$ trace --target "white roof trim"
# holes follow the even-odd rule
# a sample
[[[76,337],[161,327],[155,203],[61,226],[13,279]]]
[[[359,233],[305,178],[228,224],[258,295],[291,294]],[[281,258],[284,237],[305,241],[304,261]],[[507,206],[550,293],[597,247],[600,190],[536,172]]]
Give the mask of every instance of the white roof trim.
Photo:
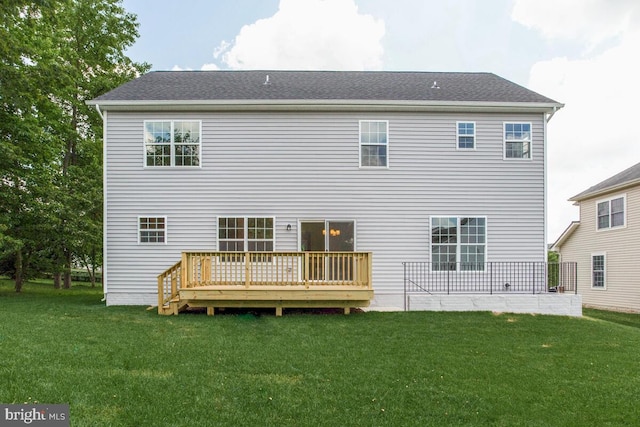
[[[570,225],[568,226],[557,240],[552,246],[551,250],[558,252],[560,248],[565,242],[573,233],[577,229],[580,224],[580,221],[572,221]]]
[[[617,185],[612,186],[601,189],[592,193],[588,193],[583,195],[579,197],[575,196],[567,200],[569,201],[580,202],[589,199],[597,197],[610,193],[616,192],[640,184],[640,179],[636,179],[630,181],[624,182]]]
[[[102,101],[94,100],[87,101],[87,105],[99,105],[102,110],[118,110],[122,111],[149,110],[173,111],[186,110],[281,110],[299,110],[354,111],[359,110],[410,111],[479,111],[488,112],[497,111],[524,112],[550,112],[564,105],[557,103],[520,102],[508,102],[444,101],[412,101],[390,100],[255,100],[106,100]]]

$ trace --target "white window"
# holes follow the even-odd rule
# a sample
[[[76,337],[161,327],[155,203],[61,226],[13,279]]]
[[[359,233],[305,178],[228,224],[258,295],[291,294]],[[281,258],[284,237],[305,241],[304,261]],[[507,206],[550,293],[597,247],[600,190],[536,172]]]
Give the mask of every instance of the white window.
[[[166,217],[138,217],[138,233],[139,243],[166,243],[166,229],[167,221]]]
[[[597,208],[596,216],[597,214],[597,230],[603,230],[622,227],[625,227],[625,212],[626,198],[625,195],[596,202]]]
[[[593,288],[601,289],[605,289],[606,285],[606,253],[596,253],[591,256],[592,283]]]
[[[201,136],[201,121],[183,120],[181,121],[144,121],[145,166],[163,166],[167,167],[176,166],[182,166],[195,167],[200,166]]]
[[[388,167],[388,121],[376,121],[362,120],[360,123],[359,137],[360,151],[360,167]]]
[[[504,155],[506,159],[531,159],[532,136],[531,127],[531,123],[504,123]]]
[[[218,246],[220,251],[239,252],[249,251],[252,252],[274,252],[274,218],[270,217],[263,218],[259,217],[220,217],[218,220]]]
[[[431,217],[431,262],[433,271],[457,270],[466,271],[483,271],[486,259],[486,218],[482,217]]]
[[[457,149],[475,149],[475,142],[476,138],[475,131],[475,122],[457,122]]]

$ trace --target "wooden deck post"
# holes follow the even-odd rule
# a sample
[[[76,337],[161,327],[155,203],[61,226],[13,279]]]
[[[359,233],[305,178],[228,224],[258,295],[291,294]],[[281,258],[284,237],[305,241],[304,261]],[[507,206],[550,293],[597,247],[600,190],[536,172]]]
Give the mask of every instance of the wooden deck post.
[[[372,253],[368,251],[367,256],[367,260],[368,264],[367,271],[367,286],[370,290],[372,287]]]
[[[282,315],[283,310],[282,306],[276,306],[276,317],[281,317]]]
[[[309,286],[309,279],[310,263],[310,259],[309,252],[304,252],[303,256],[304,270],[304,276],[303,278],[305,286],[308,290]]]
[[[159,275],[157,281],[158,279],[158,313],[162,315],[162,308],[164,304],[164,280],[162,275]]]
[[[215,314],[215,308],[211,306],[207,307],[207,315],[210,316],[214,316]]]
[[[181,286],[179,286],[183,289],[186,289],[187,287],[188,280],[187,276],[189,275],[190,271],[188,267],[188,259],[187,254],[186,252],[182,252],[181,273]],[[172,288],[172,292],[173,294],[173,290]]]
[[[244,254],[245,266],[245,283],[246,289],[250,287],[251,278],[250,269],[251,271],[250,260],[250,256],[249,252],[245,252]]]

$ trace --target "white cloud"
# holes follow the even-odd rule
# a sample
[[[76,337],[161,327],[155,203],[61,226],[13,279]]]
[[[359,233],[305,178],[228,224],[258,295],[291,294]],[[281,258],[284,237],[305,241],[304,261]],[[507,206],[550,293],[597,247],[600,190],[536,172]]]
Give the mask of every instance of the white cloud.
[[[218,70],[219,68],[217,64],[213,63],[202,64],[201,70]]]
[[[638,120],[637,102],[640,92],[635,64],[640,47],[640,26],[631,24],[639,17],[640,3],[599,1],[577,2],[553,2],[559,16],[554,16],[552,11],[546,9],[550,2],[519,0],[512,16],[519,16],[523,9],[516,13],[517,8],[526,6],[528,13],[528,25],[541,31],[551,39],[571,39],[581,42],[588,48],[583,56],[578,58],[559,57],[533,64],[528,87],[567,105],[550,122],[548,127],[549,189],[549,239],[555,240],[571,220],[578,220],[578,212],[566,199],[640,161],[640,146],[633,126]],[[608,39],[596,53],[591,47]],[[567,4],[575,6],[570,17]]]
[[[383,47],[381,41],[385,33],[384,22],[369,15],[360,14],[354,0],[280,0],[279,9],[273,16],[243,27],[233,43],[223,42],[214,52],[215,57],[222,55],[222,61],[229,67],[235,69],[308,69],[357,70],[376,70],[382,68]]]
[[[637,0],[617,0],[613,1],[595,0],[574,0],[552,1],[530,0],[517,0],[512,11],[512,19],[527,27],[535,29],[541,32],[543,36],[551,40],[556,39],[580,41],[585,43],[589,49],[611,38],[623,34],[636,24],[639,17]]]

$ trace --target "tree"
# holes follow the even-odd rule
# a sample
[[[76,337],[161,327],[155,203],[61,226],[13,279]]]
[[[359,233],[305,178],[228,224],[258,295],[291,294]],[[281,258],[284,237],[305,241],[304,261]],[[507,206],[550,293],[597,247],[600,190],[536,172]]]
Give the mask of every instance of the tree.
[[[64,273],[64,286],[69,288],[71,281],[71,268],[74,258],[94,267],[100,261],[102,220],[101,121],[98,113],[84,103],[149,69],[147,64],[134,63],[123,53],[138,37],[136,17],[123,9],[120,0],[44,0],[38,1],[8,0],[0,5],[0,149],[5,156],[0,159],[0,224],[4,224],[2,249],[16,259],[16,290],[20,291],[26,257],[44,254],[52,271]]]
[[[64,256],[65,266],[64,288],[71,286],[70,273],[73,257],[84,260],[86,266],[97,261],[96,253],[101,253],[102,239],[102,198],[101,147],[102,123],[97,111],[87,106],[85,102],[137,76],[149,68],[147,64],[134,64],[124,53],[125,49],[132,44],[138,36],[136,18],[121,7],[120,0],[70,0],[63,2],[54,15],[49,16],[53,24],[58,23],[67,31],[57,33],[56,45],[59,53],[51,65],[57,69],[62,84],[54,94],[62,117],[66,117],[65,125],[56,129],[62,140],[61,177],[60,181],[61,197],[65,202],[62,207],[61,217],[64,240],[61,250]]]
[[[44,117],[49,108],[45,92],[38,90],[40,71],[32,59],[47,43],[39,37],[40,33],[39,19],[47,2],[32,2],[17,0],[9,0],[0,6],[0,153],[0,221],[3,237],[0,241],[0,255],[11,258],[14,269],[16,291],[20,291],[25,273],[25,267],[31,257],[45,241],[43,237],[43,226],[47,224],[48,198],[51,193],[56,154],[45,126]]]

